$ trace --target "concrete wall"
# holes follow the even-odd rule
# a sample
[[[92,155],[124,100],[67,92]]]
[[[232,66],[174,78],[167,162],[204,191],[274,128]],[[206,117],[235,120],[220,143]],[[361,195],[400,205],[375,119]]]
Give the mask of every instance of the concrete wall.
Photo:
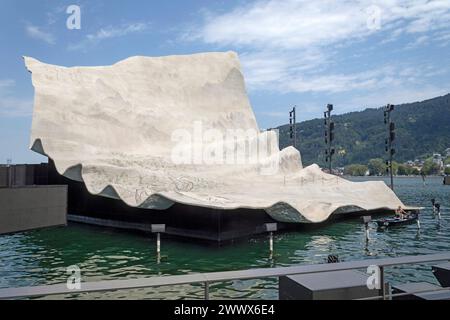
[[[10,233],[46,227],[63,225],[67,225],[67,186],[61,185],[53,185],[51,186],[38,186],[5,188],[0,188],[0,234]]]
[[[15,186],[26,186],[27,184],[27,165],[13,165],[15,166],[11,166],[12,172],[12,185]]]
[[[8,170],[9,172],[9,167],[5,166],[0,166],[0,188],[1,188],[9,186],[9,175]]]
[[[14,187],[36,185],[48,185],[48,163],[42,163],[40,164],[19,164],[6,166],[4,165],[0,165],[0,188],[9,187]]]

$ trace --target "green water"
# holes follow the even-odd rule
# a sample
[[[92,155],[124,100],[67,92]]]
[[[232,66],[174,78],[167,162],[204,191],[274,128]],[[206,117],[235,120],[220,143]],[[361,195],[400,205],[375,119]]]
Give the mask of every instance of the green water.
[[[363,227],[358,219],[341,222],[311,231],[277,234],[275,241],[276,260],[268,260],[268,239],[263,236],[220,248],[177,240],[163,239],[162,251],[165,258],[159,265],[154,257],[155,239],[141,234],[119,232],[114,230],[73,224],[67,227],[35,231],[0,237],[0,288],[61,283],[67,281],[66,266],[77,265],[81,268],[83,281],[133,278],[267,267],[317,263],[324,263],[328,254],[335,254],[345,261],[372,258],[435,253],[450,250],[450,186],[443,186],[440,178],[428,178],[424,187],[421,178],[396,178],[396,192],[405,204],[428,207],[422,211],[420,233],[415,224],[379,232],[372,230],[370,243],[366,246]],[[277,283],[275,279],[236,281],[214,284],[211,289],[211,298],[236,298],[277,299]],[[203,298],[203,288],[199,285],[181,286],[66,296],[57,298],[79,298],[83,299],[106,298],[139,298],[160,299]],[[387,278],[392,282],[417,281],[436,282],[428,266],[411,266],[387,269]],[[433,196],[442,205],[442,218],[439,222],[431,213],[430,200]]]

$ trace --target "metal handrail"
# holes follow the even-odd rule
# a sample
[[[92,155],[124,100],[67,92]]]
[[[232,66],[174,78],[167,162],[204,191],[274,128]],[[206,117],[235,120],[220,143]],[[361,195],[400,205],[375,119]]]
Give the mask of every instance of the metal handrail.
[[[375,265],[380,267],[382,283],[384,284],[384,269],[391,266],[417,264],[444,261],[450,260],[450,252],[434,254],[429,255],[374,259],[328,264],[304,265],[289,267],[283,267],[219,272],[179,275],[135,279],[117,280],[109,280],[94,282],[81,283],[81,289],[68,289],[66,283],[60,284],[28,287],[24,287],[0,289],[0,299],[9,299],[31,297],[85,293],[134,289],[154,287],[200,283],[204,284],[205,299],[209,299],[209,286],[213,283],[237,280],[259,279],[291,275],[309,274],[334,271],[341,271],[366,268]],[[383,289],[383,299],[386,295]]]
[[[442,288],[422,290],[406,292],[397,293],[389,295],[389,298],[399,297],[413,295],[423,294],[442,293],[440,292],[450,293],[450,288],[448,287],[442,287]],[[374,296],[370,297],[354,299],[357,300],[382,300],[384,296]]]

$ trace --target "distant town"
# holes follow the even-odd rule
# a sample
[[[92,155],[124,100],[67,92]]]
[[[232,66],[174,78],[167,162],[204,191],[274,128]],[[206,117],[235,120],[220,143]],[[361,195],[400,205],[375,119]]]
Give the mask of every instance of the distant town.
[[[418,158],[413,160],[409,160],[403,163],[393,162],[393,174],[398,176],[437,175],[450,175],[450,148],[446,148],[444,153],[433,153],[431,156]],[[367,164],[352,164],[342,167],[333,168],[333,173],[339,175],[364,176],[381,176],[386,174],[386,161],[380,158],[370,159]]]

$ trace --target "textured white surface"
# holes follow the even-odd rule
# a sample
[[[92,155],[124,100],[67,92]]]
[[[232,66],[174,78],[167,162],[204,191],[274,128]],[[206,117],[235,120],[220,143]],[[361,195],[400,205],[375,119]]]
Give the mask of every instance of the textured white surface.
[[[131,206],[155,209],[166,209],[176,202],[198,206],[232,209],[237,208],[261,208],[278,221],[297,222],[322,222],[334,212],[340,214],[362,209],[395,208],[400,205],[406,208],[389,188],[382,182],[351,182],[341,178],[323,173],[316,164],[302,169],[299,151],[291,147],[279,150],[275,132],[260,133],[248,99],[237,55],[233,52],[160,57],[132,57],[110,66],[100,67],[62,67],[42,63],[32,58],[25,57],[26,66],[32,74],[32,81],[35,88],[35,98],[31,138],[31,149],[54,160],[58,172],[69,178],[84,182],[90,193],[120,199]],[[174,132],[183,130],[194,133],[200,122],[202,131],[213,129],[222,132],[232,129],[252,130],[259,133],[255,141],[267,139],[271,147],[269,153],[257,163],[229,164],[196,162],[189,164],[178,164],[173,161],[173,153],[181,144],[173,139]],[[278,165],[276,174],[264,174],[267,164]],[[198,156],[199,144],[193,141],[193,157]],[[202,143],[203,150],[212,144],[207,141]]]

